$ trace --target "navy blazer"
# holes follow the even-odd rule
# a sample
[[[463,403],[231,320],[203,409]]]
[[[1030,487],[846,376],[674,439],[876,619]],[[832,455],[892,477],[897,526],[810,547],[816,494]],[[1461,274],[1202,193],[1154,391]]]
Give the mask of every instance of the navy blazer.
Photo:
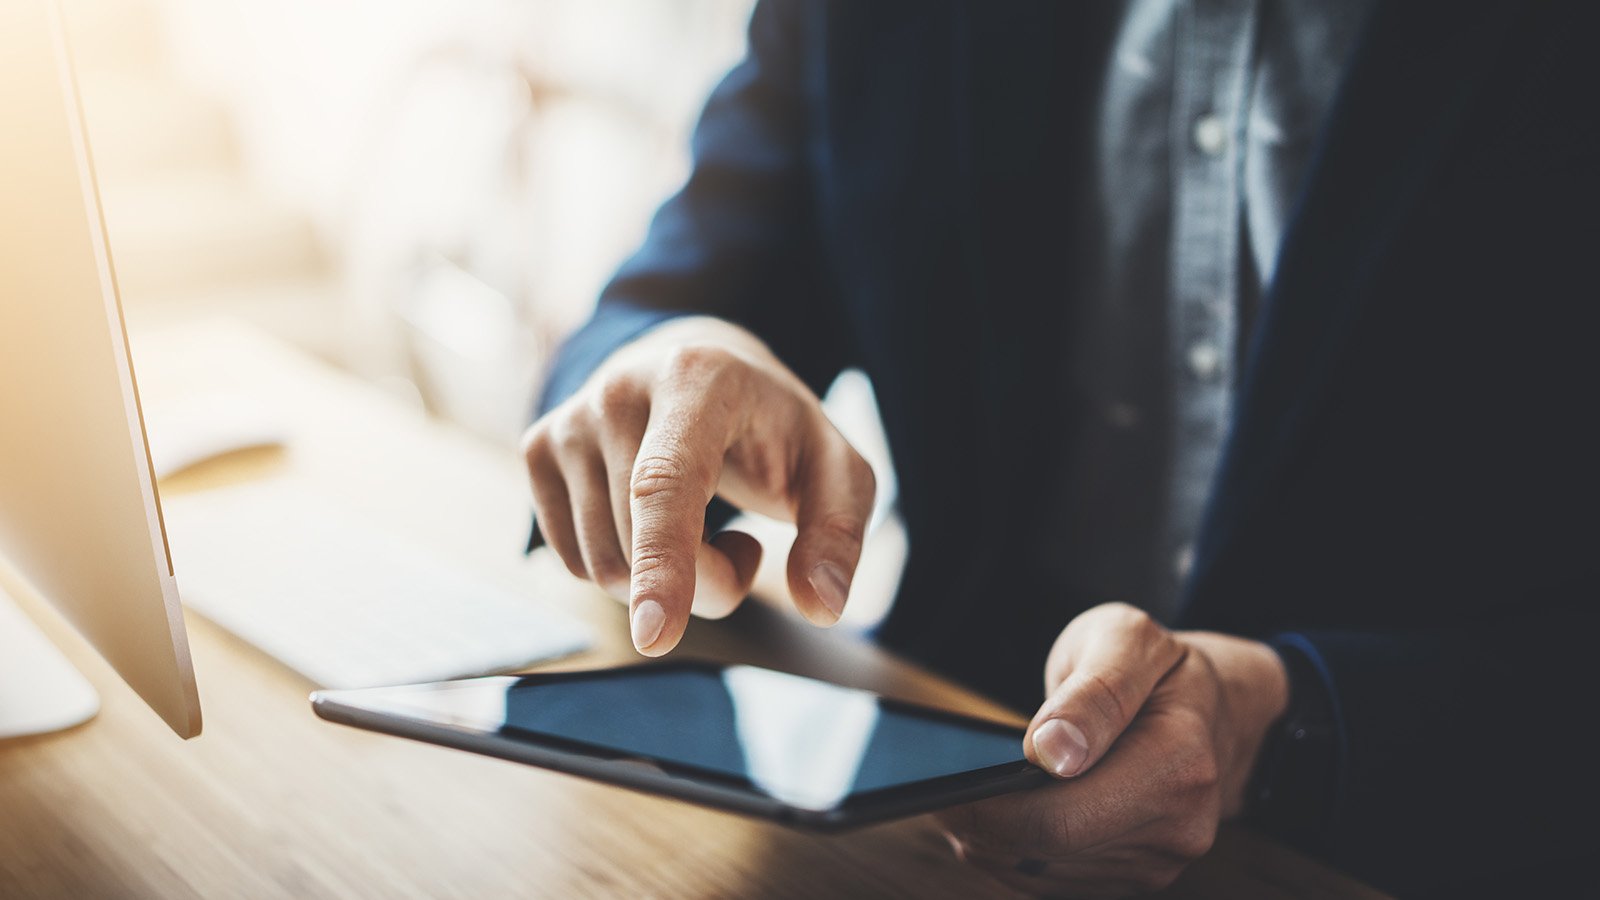
[[[1582,736],[1595,707],[1592,670],[1600,544],[1596,417],[1600,163],[1595,3],[1408,2],[1379,4],[1357,44],[1296,207],[1250,348],[1224,460],[1216,477],[1179,624],[1289,642],[1309,655],[1331,700],[1337,727],[1337,772],[1326,829],[1307,848],[1390,890],[1524,893],[1577,877],[1595,842],[1593,756]],[[558,360],[542,404],[567,397],[614,348],[671,315],[709,312],[749,327],[819,391],[844,367],[859,366],[874,380],[895,459],[911,549],[898,601],[879,638],[887,645],[1027,710],[1039,701],[1045,650],[1075,612],[1115,597],[1062,597],[1047,554],[1024,552],[1040,529],[1075,393],[1061,382],[1061,356],[1080,233],[1083,162],[1114,18],[1106,5],[1047,2],[767,2],[752,17],[749,54],[715,90],[694,136],[694,169]]]

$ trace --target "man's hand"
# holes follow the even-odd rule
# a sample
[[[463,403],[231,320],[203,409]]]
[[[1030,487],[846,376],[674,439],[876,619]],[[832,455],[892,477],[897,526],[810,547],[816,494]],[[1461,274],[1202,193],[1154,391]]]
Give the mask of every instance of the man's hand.
[[[546,539],[572,572],[629,601],[633,643],[642,654],[662,656],[679,642],[691,612],[715,618],[730,613],[748,592],[762,554],[759,544],[747,534],[726,531],[706,541],[704,519],[707,503],[719,494],[737,507],[795,523],[799,529],[788,560],[788,583],[799,610],[816,625],[831,625],[840,617],[859,557],[876,487],[871,468],[828,421],[816,396],[755,337],[735,326],[708,317],[666,323],[615,353],[575,395],[537,421],[523,439],[538,521]]]
[[[1241,813],[1246,786],[1268,727],[1285,712],[1288,701],[1287,676],[1275,651],[1258,642],[1213,633],[1168,631],[1140,610],[1121,604],[1107,604],[1087,611],[1068,625],[1053,647],[1046,666],[1047,699],[1031,723],[1023,743],[1026,757],[1062,780],[1043,788],[955,808],[940,815],[957,853],[1010,885],[1035,894],[1081,898],[1126,896],[1161,889],[1212,845],[1220,821]]]

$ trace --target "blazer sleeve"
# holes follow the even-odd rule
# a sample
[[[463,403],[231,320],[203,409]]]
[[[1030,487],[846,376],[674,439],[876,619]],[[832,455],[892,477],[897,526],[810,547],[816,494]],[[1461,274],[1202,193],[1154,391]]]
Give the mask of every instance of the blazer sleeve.
[[[1335,750],[1319,839],[1306,848],[1401,895],[1438,891],[1444,873],[1474,871],[1473,883],[1447,887],[1459,896],[1511,895],[1533,886],[1532,877],[1563,885],[1578,874],[1562,869],[1583,856],[1596,837],[1593,809],[1597,786],[1588,721],[1594,711],[1593,639],[1600,618],[1591,607],[1562,604],[1532,614],[1456,628],[1396,632],[1303,631],[1275,637],[1279,651],[1301,652],[1311,661],[1333,710]]]
[[[627,260],[601,294],[593,318],[565,343],[549,374],[538,405],[540,415],[572,395],[612,352],[661,322],[684,315],[712,315],[740,324],[764,340],[785,363],[819,393],[849,363],[851,354],[836,293],[825,273],[810,151],[815,142],[809,91],[814,5],[762,0],[751,15],[746,57],[727,74],[709,98],[692,136],[692,169],[683,187],[657,211],[641,248]]]
[[[823,257],[811,149],[815,143],[810,81],[817,5],[781,0],[760,0],[751,16],[746,55],[716,86],[697,123],[691,142],[692,166],[685,184],[657,211],[641,248],[623,265],[600,295],[593,317],[565,342],[548,374],[536,411],[539,416],[570,397],[614,351],[665,321],[688,315],[711,315],[739,324],[764,340],[774,353],[819,395],[854,357],[839,298]],[[718,498],[708,510],[708,526],[715,529],[732,517],[734,510]],[[545,542],[535,521],[527,546],[529,553]]]

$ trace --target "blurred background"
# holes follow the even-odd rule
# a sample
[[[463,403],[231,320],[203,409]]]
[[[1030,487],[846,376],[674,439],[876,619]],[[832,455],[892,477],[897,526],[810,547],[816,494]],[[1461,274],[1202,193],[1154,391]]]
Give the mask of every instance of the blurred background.
[[[136,324],[214,312],[243,317],[323,358],[382,383],[491,438],[510,440],[525,426],[528,399],[555,343],[585,318],[610,271],[638,243],[653,209],[687,172],[687,131],[712,84],[740,54],[751,0],[273,0],[73,0],[65,4],[124,302]]]
[[[742,55],[750,0],[70,0],[64,5],[126,315],[133,332],[213,314],[242,319],[425,410],[510,448],[524,427],[545,368],[564,335],[584,321],[611,270],[638,245],[654,209],[686,175],[688,133],[712,85]],[[878,469],[884,496],[872,549],[851,597],[863,621],[881,616],[898,579],[904,536],[890,514],[893,476],[865,378],[852,373],[830,394],[830,412]],[[770,548],[760,583],[780,593],[785,529],[772,523],[748,523]]]

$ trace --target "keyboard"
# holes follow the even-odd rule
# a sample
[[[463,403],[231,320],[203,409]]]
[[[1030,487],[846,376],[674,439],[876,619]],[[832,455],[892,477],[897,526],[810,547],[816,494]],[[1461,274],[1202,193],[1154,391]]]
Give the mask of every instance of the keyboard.
[[[402,539],[330,502],[279,482],[174,496],[162,504],[175,575],[185,605],[325,688],[351,688],[425,682],[507,671],[586,649],[593,639],[587,627],[576,619],[541,605],[536,598],[488,584],[441,560],[427,548]]]

